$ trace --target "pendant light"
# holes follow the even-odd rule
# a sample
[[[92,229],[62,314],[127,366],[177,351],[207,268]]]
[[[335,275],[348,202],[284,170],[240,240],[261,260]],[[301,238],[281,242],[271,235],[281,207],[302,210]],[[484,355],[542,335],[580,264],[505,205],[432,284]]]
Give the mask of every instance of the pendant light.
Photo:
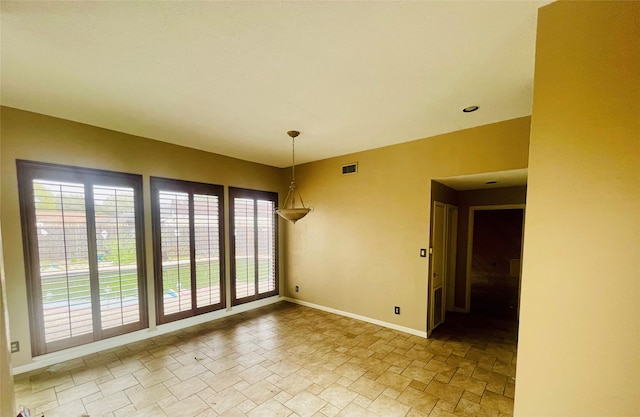
[[[284,203],[284,207],[276,210],[276,213],[283,218],[294,223],[308,214],[313,209],[305,207],[301,196],[297,188],[295,180],[295,138],[301,133],[298,131],[288,131],[287,133],[292,139],[292,180],[290,184],[288,193]],[[301,207],[296,207],[296,194],[300,201]]]

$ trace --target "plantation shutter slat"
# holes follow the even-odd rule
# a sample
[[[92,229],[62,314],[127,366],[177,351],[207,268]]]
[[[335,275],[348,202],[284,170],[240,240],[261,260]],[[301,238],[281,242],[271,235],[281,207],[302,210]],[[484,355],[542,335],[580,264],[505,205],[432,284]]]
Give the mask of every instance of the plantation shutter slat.
[[[187,193],[161,191],[159,195],[162,230],[161,235],[162,257],[162,274],[164,314],[171,314],[192,309],[191,298],[190,245],[189,212],[189,197]]]
[[[277,224],[275,212],[277,205],[277,194],[266,192],[242,189],[230,188],[231,206],[231,217],[233,233],[231,237],[232,261],[232,301],[235,305],[278,294],[277,253]]]
[[[195,258],[196,270],[196,306],[201,307],[219,303],[221,299],[220,288],[220,255],[221,251],[220,244],[220,231],[218,226],[221,220],[219,216],[219,200],[217,196],[194,194],[194,201]]]
[[[257,221],[258,229],[256,234],[258,238],[258,275],[259,293],[267,293],[275,290],[275,276],[275,239],[274,220],[275,204],[271,201],[257,200]]]
[[[38,248],[42,248],[39,258],[39,268],[41,275],[42,308],[44,323],[44,339],[46,343],[69,338],[93,332],[90,285],[88,270],[88,250],[86,228],[86,216],[84,200],[84,184],[78,184],[33,180]]]
[[[255,295],[255,250],[254,205],[254,201],[249,199],[237,198],[234,201],[234,217],[235,221],[234,225],[235,247],[235,290],[236,298],[242,298]]]
[[[100,294],[100,305],[103,330],[136,322],[140,319],[139,314],[139,308],[140,296],[138,290],[137,278],[138,274],[136,246],[137,238],[135,224],[134,197],[134,190],[129,188],[94,186],[93,190],[95,202],[102,202],[94,205],[102,208],[96,215],[95,228],[96,228],[98,275]]]

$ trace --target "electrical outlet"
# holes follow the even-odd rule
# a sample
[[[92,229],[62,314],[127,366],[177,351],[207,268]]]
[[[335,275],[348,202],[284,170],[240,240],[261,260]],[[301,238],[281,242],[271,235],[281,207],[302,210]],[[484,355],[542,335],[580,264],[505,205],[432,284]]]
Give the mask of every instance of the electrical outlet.
[[[19,352],[20,348],[19,343],[19,341],[13,341],[10,346],[11,350],[11,353],[14,353]]]
[[[394,309],[394,313],[398,315],[400,314],[400,308],[399,306],[395,306]]]
[[[295,288],[295,292],[299,292],[299,286],[296,285]]]

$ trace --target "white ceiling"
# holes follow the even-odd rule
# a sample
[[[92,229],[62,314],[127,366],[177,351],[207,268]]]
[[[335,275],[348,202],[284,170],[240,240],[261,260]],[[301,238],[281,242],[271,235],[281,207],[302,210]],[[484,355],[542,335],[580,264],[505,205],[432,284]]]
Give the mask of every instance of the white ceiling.
[[[550,1],[378,2],[21,2],[1,1],[1,104],[13,107],[279,167],[290,166],[290,140],[285,131],[297,129],[303,133],[296,141],[297,164],[416,139],[531,114],[537,9]],[[464,115],[461,109],[474,104],[481,110]]]
[[[480,173],[476,174],[435,179],[438,182],[458,191],[509,187],[527,185],[528,170],[526,169],[520,169],[504,171],[499,171],[488,173]],[[492,182],[489,184],[486,182]]]

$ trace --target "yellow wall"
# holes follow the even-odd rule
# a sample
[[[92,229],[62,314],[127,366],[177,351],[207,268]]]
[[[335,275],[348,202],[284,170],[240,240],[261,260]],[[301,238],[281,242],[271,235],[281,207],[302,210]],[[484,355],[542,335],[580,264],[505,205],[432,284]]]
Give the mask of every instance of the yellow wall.
[[[0,234],[0,416],[12,416],[16,414],[15,403],[14,388],[11,363],[11,359],[9,333],[9,327],[6,302],[5,278],[2,254],[2,239]]]
[[[3,239],[9,318],[11,325],[11,340],[20,340],[21,352],[13,354],[13,366],[20,366],[31,362],[27,303],[15,160],[24,159],[132,173],[143,175],[144,186],[146,245],[150,327],[154,328],[155,321],[152,254],[149,175],[279,192],[281,199],[285,198],[281,191],[286,190],[286,170],[253,163],[85,125],[4,107],[1,111],[1,179],[2,235]]]
[[[411,142],[306,164],[296,169],[297,184],[305,201],[316,210],[294,225],[287,225],[286,295],[296,299],[424,332],[426,328],[428,260],[419,256],[419,249],[428,247],[432,179],[476,173],[526,168],[528,155],[529,118],[525,117]],[[341,165],[358,161],[358,174],[341,176]],[[394,315],[393,306],[401,306],[401,315]],[[293,292],[296,285],[300,286],[300,293]]]
[[[514,414],[522,416],[640,415],[640,2],[558,2],[539,10],[531,137],[517,375]]]

